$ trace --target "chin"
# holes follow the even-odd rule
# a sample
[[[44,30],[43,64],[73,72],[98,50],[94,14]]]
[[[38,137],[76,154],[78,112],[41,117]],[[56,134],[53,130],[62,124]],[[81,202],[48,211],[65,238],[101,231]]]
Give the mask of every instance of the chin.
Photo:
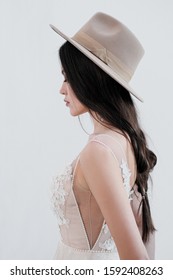
[[[75,117],[75,116],[79,116],[89,111],[86,110],[84,111],[77,111],[73,112],[75,111],[70,111],[70,114]]]
[[[70,110],[71,117],[72,116],[78,116],[80,114],[76,111]]]

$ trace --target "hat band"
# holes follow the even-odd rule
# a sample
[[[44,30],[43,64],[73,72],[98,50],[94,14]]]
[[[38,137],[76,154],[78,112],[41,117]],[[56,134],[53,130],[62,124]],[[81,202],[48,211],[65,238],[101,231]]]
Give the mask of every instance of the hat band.
[[[104,47],[98,42],[87,34],[81,31],[80,31],[73,36],[72,39],[84,47],[93,54],[101,60],[107,65],[125,81],[128,83],[131,79],[133,75],[133,72],[125,65],[114,55]]]

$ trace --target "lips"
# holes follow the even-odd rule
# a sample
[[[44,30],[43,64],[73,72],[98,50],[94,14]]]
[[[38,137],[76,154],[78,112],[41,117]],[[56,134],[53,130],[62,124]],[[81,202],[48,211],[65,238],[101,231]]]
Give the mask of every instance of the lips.
[[[65,105],[68,106],[70,102],[69,102],[66,100],[63,101],[67,104]]]

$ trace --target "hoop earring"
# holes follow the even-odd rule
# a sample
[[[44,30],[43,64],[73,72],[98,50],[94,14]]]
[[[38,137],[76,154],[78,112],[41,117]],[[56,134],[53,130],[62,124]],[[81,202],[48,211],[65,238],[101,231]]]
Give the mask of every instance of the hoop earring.
[[[78,116],[78,118],[80,125],[84,132],[88,135],[90,135],[84,128],[81,121],[80,116]]]

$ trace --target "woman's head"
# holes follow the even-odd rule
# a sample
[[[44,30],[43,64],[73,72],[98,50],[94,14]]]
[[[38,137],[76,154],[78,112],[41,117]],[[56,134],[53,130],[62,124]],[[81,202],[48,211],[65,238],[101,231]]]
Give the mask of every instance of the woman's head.
[[[148,186],[148,181],[149,175],[156,163],[157,158],[153,152],[148,149],[145,135],[140,127],[138,120],[137,113],[131,96],[127,90],[107,74],[76,48],[67,41],[60,49],[59,53],[63,71],[66,79],[75,97],[84,109],[90,113],[98,121],[102,120],[103,125],[112,129],[119,129],[125,136],[128,135],[130,139],[134,152],[137,168],[137,172],[136,183],[139,191],[144,199],[142,202],[143,224],[143,240],[145,241],[149,238],[149,233],[154,231],[147,194]],[[60,93],[63,93],[62,88]]]
[[[60,49],[59,53],[62,66],[62,71],[64,75],[65,81],[67,81],[67,85],[62,86],[60,92],[65,93],[66,88],[69,86],[80,103],[84,106],[85,110],[83,111],[89,111],[92,115],[94,111],[94,113],[98,120],[103,119],[106,126],[114,126],[124,131],[122,121],[123,119],[136,118],[135,108],[131,97],[128,91],[117,82],[113,79],[101,69],[82,53],[67,41]],[[131,121],[135,123],[135,119]]]

